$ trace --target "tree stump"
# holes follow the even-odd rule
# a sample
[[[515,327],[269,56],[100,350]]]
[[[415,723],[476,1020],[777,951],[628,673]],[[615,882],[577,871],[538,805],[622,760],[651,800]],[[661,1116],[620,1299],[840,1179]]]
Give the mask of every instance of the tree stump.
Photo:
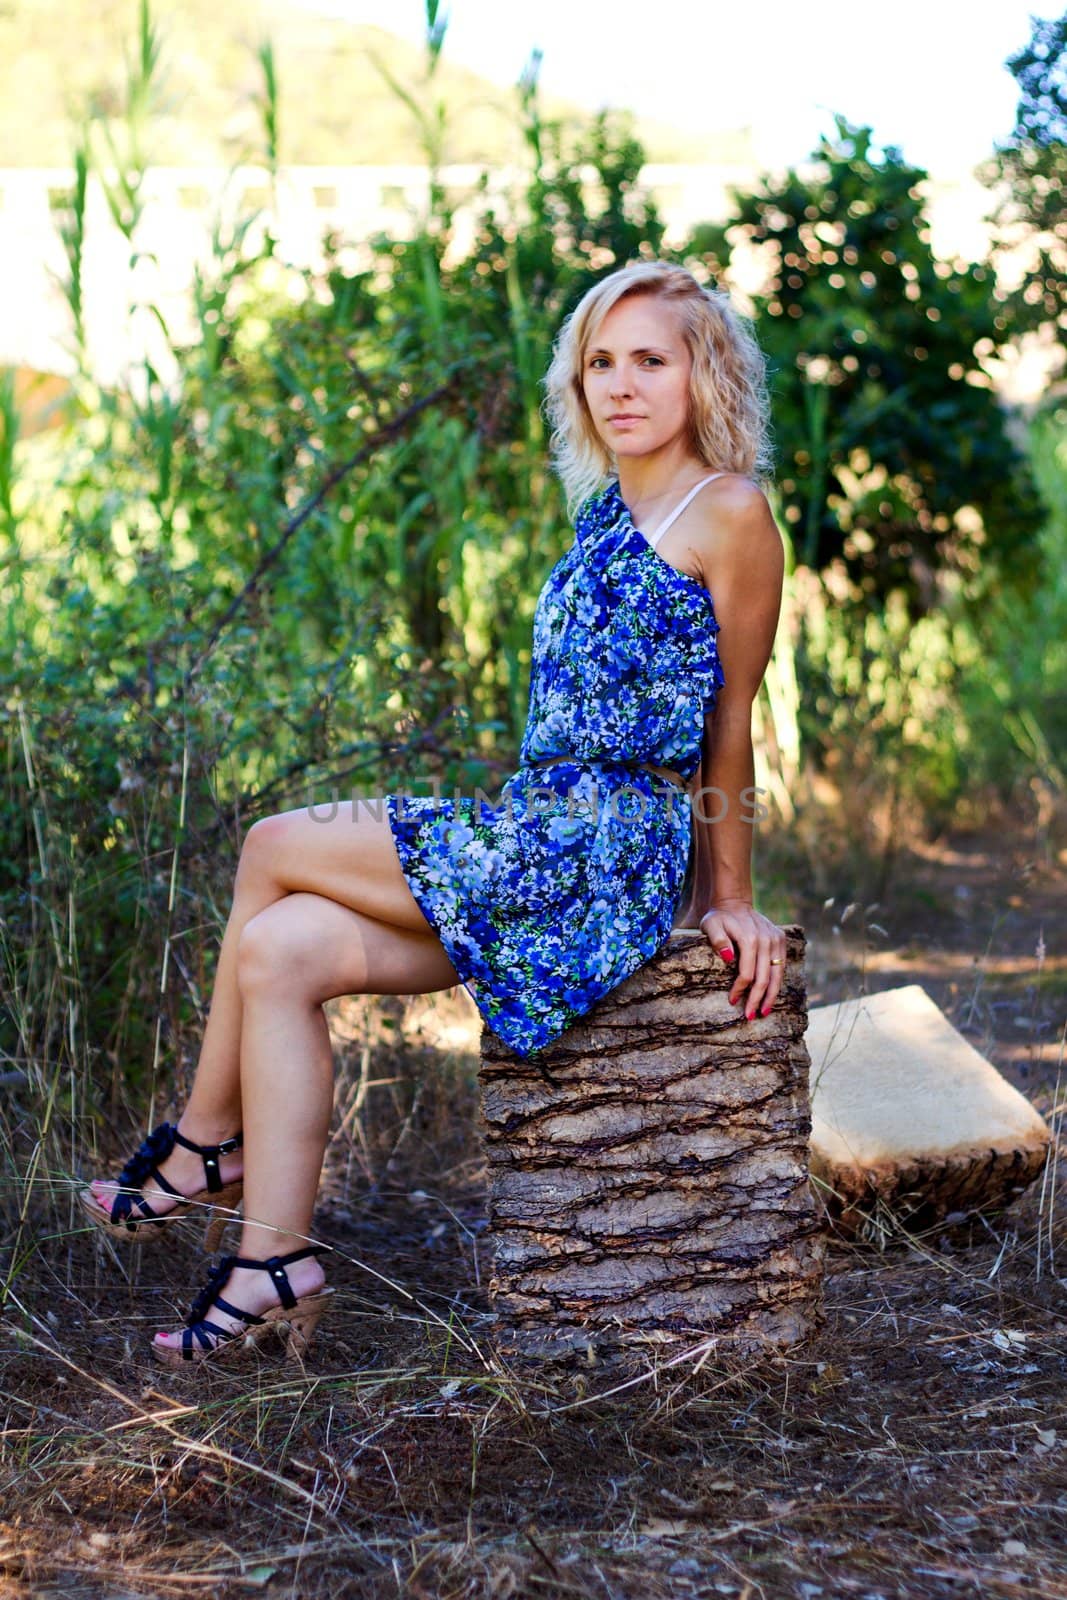
[[[501,1353],[546,1358],[592,1349],[606,1360],[658,1346],[667,1354],[713,1341],[743,1351],[795,1345],[820,1324],[825,1233],[808,1180],[809,1105],[803,930],[790,926],[783,989],[771,1014],[748,1021],[727,999],[733,973],[698,931],[676,930],[665,948],[556,1041],[528,1061],[518,1057],[489,1029],[483,1036],[480,1069],[483,1130],[489,1165],[488,1213],[493,1262],[489,1288]]]
[[[911,984],[811,1010],[807,1041],[811,1063],[812,1129],[810,1163],[812,1185],[831,1233],[876,1243],[975,1215],[1000,1215],[1043,1170],[1053,1137],[1044,1117],[959,1033],[921,985]]]

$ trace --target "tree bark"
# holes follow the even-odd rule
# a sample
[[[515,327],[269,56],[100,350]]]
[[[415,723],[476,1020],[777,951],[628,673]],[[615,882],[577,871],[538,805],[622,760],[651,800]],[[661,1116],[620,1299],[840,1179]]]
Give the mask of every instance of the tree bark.
[[[825,1233],[808,1181],[809,1101],[803,930],[791,926],[782,991],[770,1015],[748,1021],[727,999],[733,976],[699,931],[676,930],[663,950],[545,1050],[524,1062],[488,1029],[483,1038],[480,1070],[483,1129],[489,1164],[488,1213],[494,1264],[489,1287],[502,1352],[545,1357],[593,1348],[604,1357],[664,1346],[666,1354],[715,1339],[742,1351],[797,1344],[820,1324]]]
[[[911,984],[812,1009],[806,1041],[812,1062],[810,1085],[813,1111],[810,1162],[812,1187],[831,1234],[881,1246],[891,1240],[980,1215],[997,1217],[1043,1172],[1053,1139],[1044,1117],[956,1029],[921,985]]]

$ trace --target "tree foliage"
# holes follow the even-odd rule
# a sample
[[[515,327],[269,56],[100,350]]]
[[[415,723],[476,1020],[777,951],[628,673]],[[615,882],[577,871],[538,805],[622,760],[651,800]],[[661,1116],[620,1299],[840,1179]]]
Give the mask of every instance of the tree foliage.
[[[998,309],[989,265],[935,259],[923,213],[922,170],[908,165],[894,146],[876,155],[870,130],[837,117],[835,135],[821,140],[809,169],[768,178],[751,193],[734,193],[735,218],[696,230],[688,249],[728,278],[734,252],[745,246],[761,255],[768,284],[753,296],[760,336],[773,370],[773,412],[779,447],[780,485],[799,561],[820,570],[840,559],[867,603],[879,603],[898,587],[918,614],[936,604],[940,580],[952,572],[965,581],[990,562],[1013,582],[1028,583],[1037,574],[1033,541],[1043,513],[1026,462],[1012,441],[981,358],[996,346]]]
[[[1008,141],[979,170],[983,182],[1002,188],[994,216],[1001,235],[1007,240],[1029,239],[1034,257],[1017,287],[1009,296],[1004,327],[1011,334],[1024,333],[1047,324],[1055,328],[1061,347],[1067,346],[1067,13],[1055,19],[1032,18],[1031,39],[1007,63],[1017,83],[1019,97],[1014,128]]]
[[[12,933],[30,949],[40,896],[79,891],[82,975],[94,990],[94,1027],[107,1039],[136,1024],[127,1006],[187,918],[171,872],[146,871],[146,862],[180,860],[184,884],[209,880],[242,822],[304,801],[408,786],[489,784],[512,764],[526,709],[532,610],[542,580],[567,537],[561,492],[545,461],[540,380],[557,320],[597,274],[660,242],[656,211],[634,191],[644,154],[627,127],[605,113],[585,130],[540,120],[533,76],[524,94],[524,137],[538,156],[531,175],[525,228],[487,203],[467,250],[456,251],[455,197],[436,186],[429,214],[408,238],[370,238],[361,263],[337,234],[324,241],[325,269],[290,267],[279,258],[270,215],[217,225],[212,254],[192,285],[197,337],[171,347],[178,380],[165,384],[151,359],[118,391],[99,391],[85,368],[70,429],[12,456],[22,468],[5,537],[6,644],[0,664],[9,735],[8,793],[0,811],[0,897]],[[71,195],[66,239],[73,312],[81,273],[85,181]],[[115,192],[140,193],[144,144],[119,133]],[[38,814],[13,756],[26,744],[46,813]],[[131,70],[130,114],[143,103],[150,70],[138,55]],[[140,210],[113,215],[136,252]],[[259,53],[270,103],[275,79],[270,51]],[[0,1045],[13,1043],[14,1018],[0,1009]]]
[[[988,269],[935,262],[926,241],[918,173],[891,151],[874,161],[867,131],[846,128],[818,151],[815,175],[794,173],[737,198],[737,229],[704,229],[679,253],[664,247],[662,222],[639,182],[644,153],[628,121],[605,114],[578,131],[540,114],[535,56],[520,85],[519,126],[528,168],[506,207],[493,202],[484,176],[473,237],[460,239],[458,200],[440,182],[440,120],[433,107],[418,119],[432,176],[429,211],[403,238],[325,239],[323,268],[296,267],[281,258],[271,211],[219,224],[192,288],[196,336],[180,343],[163,328],[173,380],[148,356],[124,387],[102,392],[88,372],[81,303],[88,167],[101,142],[84,131],[62,238],[79,379],[67,428],[21,442],[11,387],[0,393],[0,679],[6,746],[0,818],[0,908],[14,993],[36,993],[47,970],[64,998],[28,1018],[0,1007],[0,1049],[53,1054],[68,1003],[91,1017],[89,1044],[120,1063],[145,1055],[145,1027],[201,1027],[211,949],[199,928],[217,929],[216,887],[249,820],[318,797],[492,783],[513,767],[527,709],[532,611],[544,577],[571,537],[559,487],[547,463],[541,384],[560,319],[599,276],[637,257],[687,258],[704,277],[725,271],[731,243],[748,239],[767,254],[773,285],[757,302],[758,333],[772,360],[782,510],[814,580],[844,559],[872,616],[885,609],[889,624],[859,657],[831,605],[803,687],[861,714],[885,685],[877,731],[885,746],[900,736],[908,629],[886,599],[894,586],[925,604],[942,578],[1021,580],[1030,566],[1037,502],[979,363],[995,326]],[[140,249],[151,81],[159,65],[147,0],[141,0],[141,49],[132,54],[125,132],[111,116],[111,214],[135,257]],[[943,759],[953,686],[938,666],[929,787],[958,785],[958,762]],[[264,142],[274,156],[281,144],[273,54],[261,48]],[[429,97],[442,34],[429,4]],[[129,314],[152,317],[141,297]]]

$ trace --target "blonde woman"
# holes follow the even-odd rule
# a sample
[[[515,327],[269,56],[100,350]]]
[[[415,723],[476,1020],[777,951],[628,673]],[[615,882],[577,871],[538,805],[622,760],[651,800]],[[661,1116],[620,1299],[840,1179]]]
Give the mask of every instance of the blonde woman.
[[[322,1003],[345,993],[425,993],[463,983],[488,1025],[520,1056],[544,1049],[666,943],[673,926],[697,926],[736,971],[730,998],[750,1019],[775,1005],[785,962],[784,931],[754,907],[750,855],[756,806],[750,712],[772,648],[782,593],[783,547],[760,482],[769,462],[763,356],[729,300],[674,264],[640,261],[608,275],[587,292],[562,326],[545,383],[554,457],[575,523],[575,540],[545,581],[534,616],[530,705],[518,768],[491,805],[485,796],[413,799],[400,793],[332,808],[328,818],[303,808],[257,821],[244,839],[197,1075],[179,1124],[157,1127],[114,1182],[94,1181],[82,1196],[91,1221],[126,1239],[164,1226],[196,1207],[244,1205],[240,1255],[223,1257],[194,1303],[184,1328],[155,1334],[153,1353],[173,1365],[226,1356],[280,1328],[294,1353],[303,1352],[330,1295],[310,1230],[332,1106],[332,1051]]]

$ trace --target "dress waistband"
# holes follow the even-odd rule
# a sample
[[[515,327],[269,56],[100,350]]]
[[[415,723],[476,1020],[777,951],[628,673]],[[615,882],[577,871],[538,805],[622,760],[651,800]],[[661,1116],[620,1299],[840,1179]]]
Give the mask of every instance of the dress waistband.
[[[554,755],[549,757],[523,762],[523,766],[538,767],[569,761],[582,766],[610,765],[627,766],[642,769],[661,777],[685,793],[688,789],[688,784],[679,774],[670,769],[656,766],[646,762],[632,761],[621,758],[583,758],[567,755]]]

